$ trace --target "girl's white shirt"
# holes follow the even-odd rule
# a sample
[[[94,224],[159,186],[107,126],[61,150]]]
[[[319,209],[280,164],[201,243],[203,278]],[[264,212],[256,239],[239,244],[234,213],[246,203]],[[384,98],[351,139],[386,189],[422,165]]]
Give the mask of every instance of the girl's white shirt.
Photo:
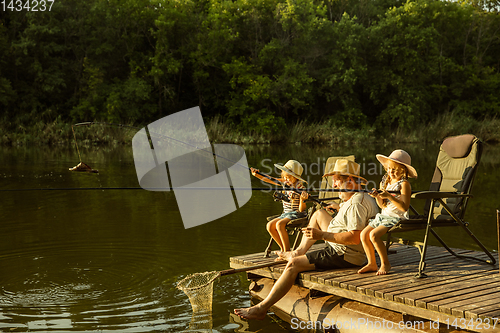
[[[387,206],[382,209],[381,214],[384,215],[394,217],[398,217],[402,219],[409,219],[409,215],[408,211],[402,211],[396,207],[394,203],[392,201],[388,200]],[[388,185],[386,189],[388,191],[400,191],[404,180],[403,178],[395,183]],[[399,199],[401,195],[392,193],[390,193],[394,196]]]

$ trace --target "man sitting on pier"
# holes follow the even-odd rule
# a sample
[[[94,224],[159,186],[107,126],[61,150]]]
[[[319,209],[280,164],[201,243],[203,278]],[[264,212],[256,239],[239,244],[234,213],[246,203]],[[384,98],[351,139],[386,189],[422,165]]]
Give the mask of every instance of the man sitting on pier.
[[[361,267],[366,261],[366,257],[360,241],[360,234],[362,230],[368,223],[368,219],[374,217],[379,210],[375,200],[366,193],[354,191],[361,190],[366,180],[359,175],[360,166],[356,163],[345,159],[337,160],[332,173],[335,188],[350,190],[354,192],[341,192],[340,197],[343,202],[340,206],[337,215],[333,218],[324,210],[319,210],[314,213],[307,227],[302,229],[304,236],[298,248],[293,251],[279,253],[280,258],[288,261],[283,273],[275,283],[267,297],[261,302],[253,307],[233,310],[235,314],[246,319],[264,319],[268,309],[286,295],[293,285],[299,273],[316,269],[327,269]],[[326,240],[325,248],[317,251],[306,253],[317,240]]]

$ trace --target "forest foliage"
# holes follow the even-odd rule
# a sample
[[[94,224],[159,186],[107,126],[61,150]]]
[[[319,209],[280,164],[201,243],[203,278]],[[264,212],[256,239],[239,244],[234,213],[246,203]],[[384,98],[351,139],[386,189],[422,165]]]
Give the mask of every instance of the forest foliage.
[[[146,124],[169,114],[199,105],[205,117],[223,119],[245,131],[272,133],[300,121],[313,122],[326,121],[335,126],[409,129],[416,124],[432,122],[437,115],[453,112],[456,116],[489,119],[500,116],[500,18],[498,1],[377,0],[124,0],[56,0],[50,11],[38,12],[7,10],[0,13],[0,105],[2,122],[13,128],[25,126],[37,121],[50,122],[57,119],[67,122],[97,120],[117,123]]]

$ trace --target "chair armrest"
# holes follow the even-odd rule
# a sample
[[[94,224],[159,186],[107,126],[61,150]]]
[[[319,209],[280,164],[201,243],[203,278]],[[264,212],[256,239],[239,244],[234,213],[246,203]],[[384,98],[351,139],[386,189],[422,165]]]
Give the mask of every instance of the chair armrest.
[[[428,191],[423,191],[412,194],[411,198],[414,199],[428,199],[449,198],[468,197],[472,197],[472,195],[470,194],[463,194],[450,192]]]

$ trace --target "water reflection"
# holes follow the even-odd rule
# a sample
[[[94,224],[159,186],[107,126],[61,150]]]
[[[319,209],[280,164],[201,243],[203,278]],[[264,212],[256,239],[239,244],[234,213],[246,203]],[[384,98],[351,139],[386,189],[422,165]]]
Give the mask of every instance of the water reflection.
[[[230,256],[263,251],[269,239],[265,226],[265,217],[281,212],[281,204],[272,200],[272,192],[254,191],[251,200],[238,210],[216,221],[188,230],[184,229],[173,193],[155,193],[142,190],[93,190],[89,191],[0,191],[2,203],[0,214],[0,330],[25,331],[114,331],[145,332],[154,331],[177,332],[189,329],[192,311],[189,301],[184,293],[176,289],[177,282],[191,273],[227,269]],[[101,172],[97,174],[80,174],[69,172],[68,168],[78,163],[78,156],[73,147],[47,148],[0,148],[3,169],[0,173],[0,189],[138,187],[130,147],[110,148],[80,147],[81,158]],[[362,165],[378,164],[374,154],[381,153],[387,155],[397,147],[409,151],[420,178],[410,181],[414,190],[425,190],[429,186],[439,145],[397,145],[385,146],[341,147],[316,147],[295,145],[287,147],[257,146],[245,147],[249,165],[259,168],[276,163],[283,163],[292,158],[311,166],[307,175],[313,184],[319,183],[323,169],[317,169],[328,157],[354,154]],[[232,309],[249,305],[248,284],[243,273],[217,279],[213,293],[212,332],[293,332],[290,326],[269,317],[263,322],[242,322],[230,315]],[[490,250],[496,248],[496,215],[498,192],[496,180],[500,179],[498,147],[486,146],[466,217],[472,222],[471,229]],[[455,247],[476,249],[466,236],[453,228],[439,233]],[[378,183],[382,174],[364,174],[368,180]],[[264,186],[257,179],[251,179],[254,187]]]

